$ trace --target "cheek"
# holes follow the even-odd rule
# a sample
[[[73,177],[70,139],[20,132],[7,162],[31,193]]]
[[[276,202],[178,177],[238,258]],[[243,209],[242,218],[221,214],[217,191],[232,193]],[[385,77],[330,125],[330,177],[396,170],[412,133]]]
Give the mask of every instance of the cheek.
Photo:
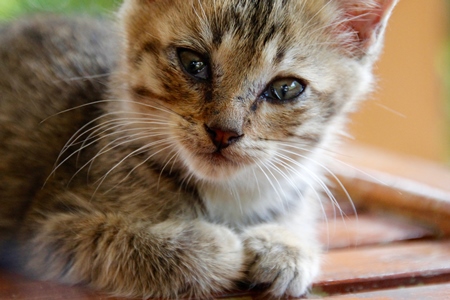
[[[263,103],[260,108],[251,115],[247,123],[250,133],[260,139],[279,139],[284,140],[295,135],[299,128],[311,117],[308,108],[302,106],[297,108],[280,105],[274,105],[267,103]]]
[[[166,104],[171,106],[172,109],[183,116],[192,116],[195,112],[199,112],[201,108],[204,104],[207,91],[205,86],[204,86],[190,82],[185,75],[178,70],[169,67],[161,70],[159,77],[160,85],[162,88],[162,92],[167,100]]]
[[[158,76],[154,76],[151,72],[147,72],[140,70],[140,72],[136,77],[137,79],[131,85],[131,93],[135,96],[133,100],[143,104],[143,106],[156,107],[169,112],[173,113],[176,119],[184,119],[189,120],[197,117],[204,103],[202,91],[194,89],[186,84],[179,75],[172,71],[163,71]],[[145,74],[151,74],[146,77]]]
[[[187,148],[193,150],[197,149],[201,149],[204,143],[205,135],[199,130],[199,126],[195,123],[191,123],[184,120],[176,120],[178,121],[173,120],[174,127],[172,131],[177,140]]]
[[[156,59],[150,56],[146,56],[134,69],[134,70],[127,75],[130,85],[134,88],[138,87],[141,89],[145,89],[151,92],[151,94],[156,95],[164,96],[164,82],[162,81],[159,73],[154,67],[156,63]]]
[[[336,109],[334,104],[329,101],[314,99],[298,107],[276,106],[269,109],[258,111],[250,118],[249,131],[253,140],[273,140],[282,142],[286,141],[298,143],[308,148],[313,147],[321,142],[325,133],[328,129],[332,119],[336,116]]]

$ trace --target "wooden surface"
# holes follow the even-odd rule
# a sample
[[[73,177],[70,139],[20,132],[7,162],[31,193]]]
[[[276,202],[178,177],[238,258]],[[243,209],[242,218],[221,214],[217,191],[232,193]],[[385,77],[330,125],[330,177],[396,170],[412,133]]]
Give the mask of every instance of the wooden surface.
[[[321,238],[326,250],[323,259],[322,273],[317,279],[308,298],[329,300],[344,299],[450,299],[450,207],[450,171],[445,168],[426,163],[384,154],[368,149],[354,147],[345,150],[345,169],[342,161],[333,169],[347,189],[357,207],[358,214],[356,215],[346,196],[342,196],[340,206],[345,214],[341,215],[328,205],[326,209],[327,218],[320,223]],[[6,271],[0,271],[0,299],[58,300],[62,299],[91,300],[121,299],[108,297],[81,287],[69,287],[53,283],[34,281]],[[216,298],[248,300],[254,299],[257,293],[247,293],[243,292]],[[342,191],[336,190],[337,195],[346,195]]]
[[[419,287],[407,288],[401,287],[396,289],[382,290],[371,292],[334,296],[326,297],[327,300],[350,299],[362,299],[385,300],[411,300],[416,299],[425,300],[423,299],[432,300],[434,299],[439,300],[450,299],[450,284],[435,284],[437,285],[417,286]]]
[[[336,162],[334,170],[357,206],[375,210],[393,213],[399,216],[403,216],[439,231],[441,235],[450,235],[450,169],[444,166],[430,163],[416,158],[406,157],[378,151],[371,148],[360,147],[354,145],[343,149],[338,153],[346,153],[339,155],[343,162]],[[336,189],[335,193],[340,194],[342,198],[346,196],[342,189]]]

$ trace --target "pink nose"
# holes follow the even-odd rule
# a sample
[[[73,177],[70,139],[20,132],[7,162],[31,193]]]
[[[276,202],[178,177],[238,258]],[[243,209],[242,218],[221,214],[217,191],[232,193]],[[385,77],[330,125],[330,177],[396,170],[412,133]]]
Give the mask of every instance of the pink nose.
[[[219,151],[226,148],[232,144],[238,141],[239,139],[243,137],[244,136],[234,131],[218,128],[211,128],[206,125],[205,124],[205,128],[214,145],[216,146]]]

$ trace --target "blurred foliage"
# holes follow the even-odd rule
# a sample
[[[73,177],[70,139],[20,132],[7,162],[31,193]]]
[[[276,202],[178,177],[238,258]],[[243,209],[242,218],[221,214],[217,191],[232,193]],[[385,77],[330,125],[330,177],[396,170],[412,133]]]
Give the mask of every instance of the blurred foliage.
[[[119,0],[0,0],[0,19],[10,19],[22,14],[33,12],[88,12],[98,14],[105,13],[109,13],[117,8],[121,1]]]

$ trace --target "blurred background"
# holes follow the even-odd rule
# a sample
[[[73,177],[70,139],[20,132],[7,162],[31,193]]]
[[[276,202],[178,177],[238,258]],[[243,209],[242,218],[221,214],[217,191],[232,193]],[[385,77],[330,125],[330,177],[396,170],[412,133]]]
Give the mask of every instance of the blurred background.
[[[10,19],[22,14],[27,13],[40,11],[63,12],[78,12],[101,13],[107,13],[113,10],[120,4],[121,0],[0,0],[0,18],[5,19]]]
[[[403,154],[415,156],[442,163],[450,163],[450,41],[448,17],[450,12],[450,0],[401,0],[393,15],[387,31],[385,51],[376,68],[378,79],[378,88],[353,118],[350,126],[351,132],[357,142]],[[5,20],[12,19],[24,13],[43,11],[106,14],[112,13],[121,2],[112,0],[0,0],[0,19]]]
[[[400,0],[387,29],[386,43],[383,55],[377,66],[376,71],[379,80],[377,90],[354,117],[351,128],[356,140],[360,142],[391,150],[395,152],[418,156],[434,161],[450,163],[450,45],[449,24],[450,0]]]

